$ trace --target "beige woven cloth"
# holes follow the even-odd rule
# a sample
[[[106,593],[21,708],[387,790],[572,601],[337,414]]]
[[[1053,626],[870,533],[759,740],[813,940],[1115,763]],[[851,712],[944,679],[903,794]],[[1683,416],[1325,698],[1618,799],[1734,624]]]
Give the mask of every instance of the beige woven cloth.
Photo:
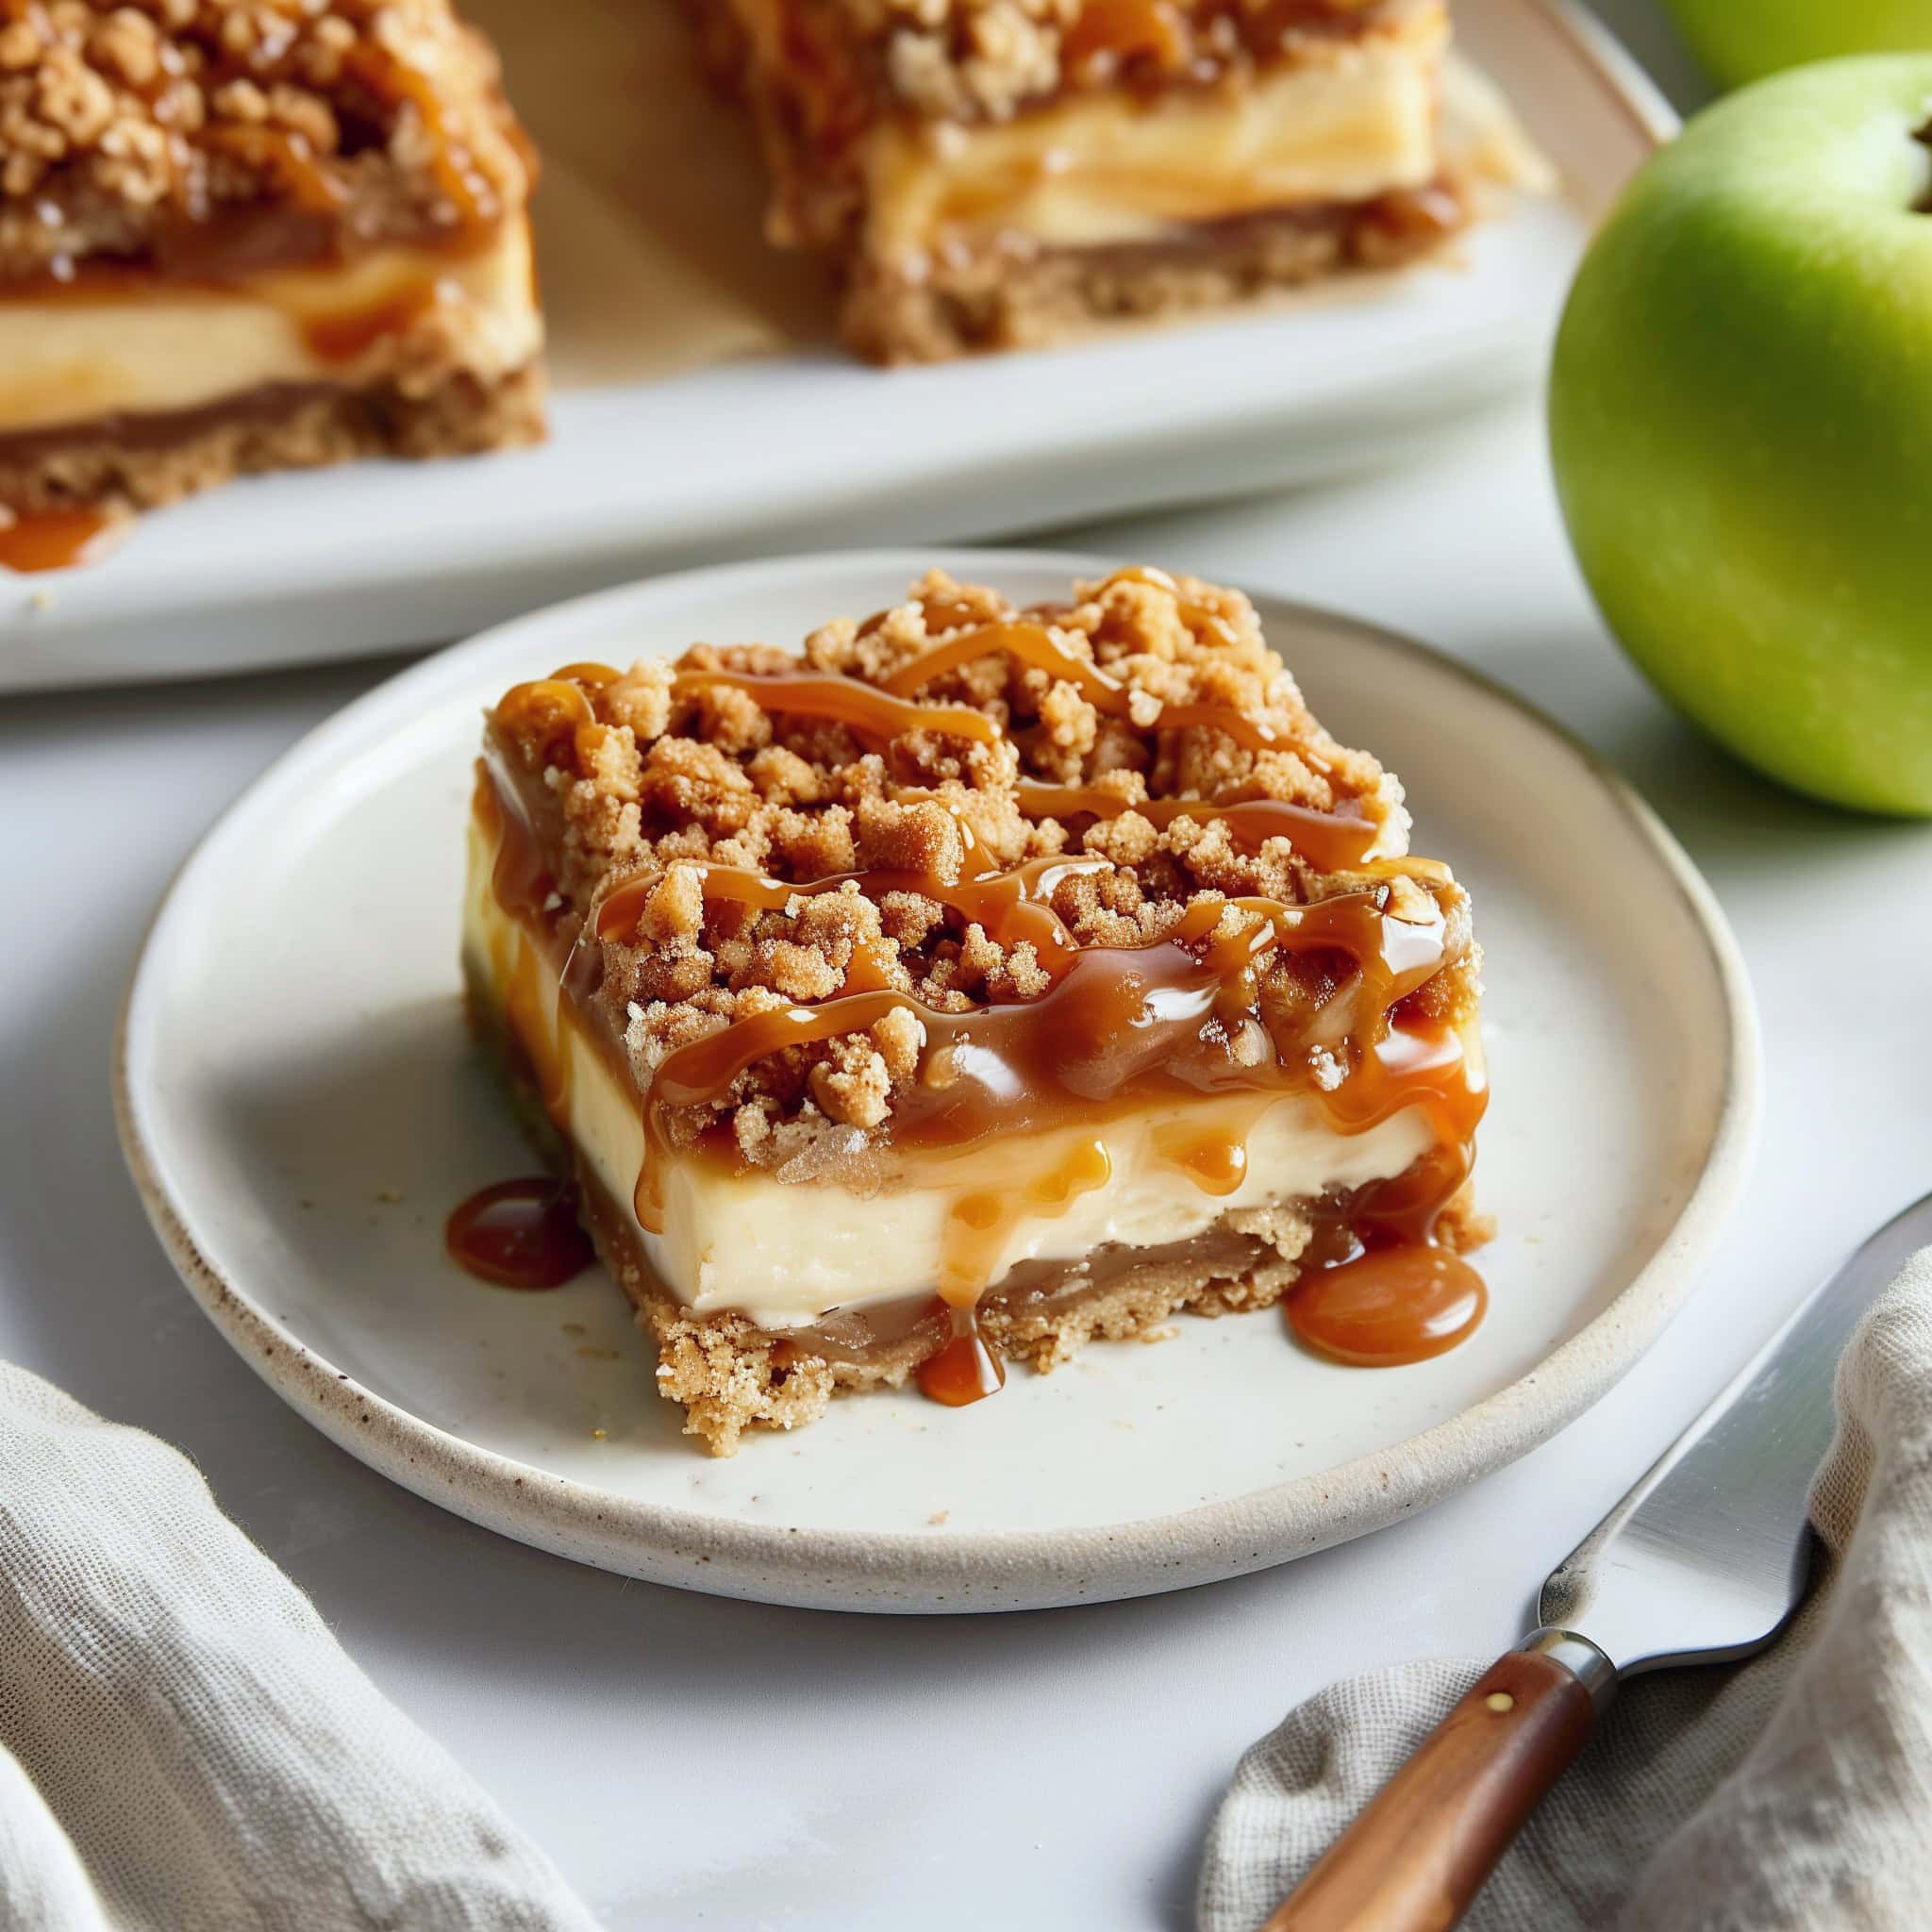
[[[152,1436],[107,1423],[28,1372],[0,1362],[0,1932],[596,1932],[592,1918],[552,1865],[451,1758],[383,1697],[343,1653],[308,1600],[221,1512],[190,1462]]]
[[[1932,1927],[1932,1248],[1918,1253],[1861,1324],[1838,1369],[1838,1436],[1813,1491],[1812,1512],[1829,1557],[1800,1617],[1770,1653],[1740,1668],[1683,1670],[1635,1680],[1491,1879],[1465,1923],[1472,1932],[1844,1932]],[[1210,1830],[1198,1895],[1199,1932],[1252,1932],[1491,1660],[1418,1662],[1339,1683],[1304,1705],[1244,1756]]]

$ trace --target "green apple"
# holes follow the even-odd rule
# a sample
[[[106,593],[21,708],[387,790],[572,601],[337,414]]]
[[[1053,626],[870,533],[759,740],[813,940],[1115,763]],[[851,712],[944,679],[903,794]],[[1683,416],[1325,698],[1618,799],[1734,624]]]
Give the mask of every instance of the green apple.
[[[1918,211],[1932,186],[1932,153],[1915,137],[1932,119],[1932,54],[1824,62],[1760,82],[1708,109],[1636,176],[1585,258],[1560,326],[1550,387],[1551,450],[1562,509],[1583,572],[1608,625],[1657,689],[1714,737],[1771,775],[1828,801],[1881,812],[1932,816],[1932,215]]]
[[[1688,43],[1711,77],[1731,87],[1787,67],[1851,53],[1932,48],[1932,0],[1668,0],[1669,8]]]

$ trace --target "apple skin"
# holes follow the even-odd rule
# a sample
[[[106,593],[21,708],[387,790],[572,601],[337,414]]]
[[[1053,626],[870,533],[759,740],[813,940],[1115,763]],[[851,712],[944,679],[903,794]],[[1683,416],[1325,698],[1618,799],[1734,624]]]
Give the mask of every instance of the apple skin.
[[[1733,87],[1780,69],[1843,55],[1891,50],[1932,49],[1932,0],[1668,0],[1668,8],[1683,37],[1707,74],[1723,86]]]
[[[1826,801],[1876,812],[1932,817],[1932,216],[1915,211],[1932,185],[1932,154],[1912,136],[1932,118],[1932,56],[1870,56],[1802,68],[1757,84],[1709,108],[1636,176],[1585,258],[1559,329],[1551,378],[1549,439],[1558,495],[1575,553],[1606,622],[1657,688],[1713,737],[1767,774]]]

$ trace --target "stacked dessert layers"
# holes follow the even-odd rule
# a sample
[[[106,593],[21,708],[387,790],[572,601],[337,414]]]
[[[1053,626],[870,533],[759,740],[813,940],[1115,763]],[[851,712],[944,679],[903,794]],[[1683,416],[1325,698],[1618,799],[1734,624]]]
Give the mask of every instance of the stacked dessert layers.
[[[1055,339],[1096,320],[1212,306],[1351,264],[1394,264],[1436,246],[1469,220],[1468,197],[1439,151],[1439,87],[1449,30],[1446,0],[691,0],[715,63],[741,85],[757,116],[774,182],[774,238],[827,253],[845,271],[845,330],[855,349],[879,359],[926,359]]]
[[[534,162],[503,99],[492,50],[434,0],[0,0],[0,519],[85,508],[156,505],[238,473],[379,453],[427,456],[526,442],[541,434],[540,323],[525,210]]]
[[[935,574],[891,611],[825,624],[798,654],[762,644],[705,645],[625,671],[580,663],[510,691],[489,716],[471,826],[464,952],[475,1022],[507,1062],[535,1125],[575,1173],[591,1232],[659,1345],[658,1386],[716,1452],[730,1453],[745,1427],[808,1422],[839,1392],[918,1376],[927,1392],[956,1403],[991,1388],[1002,1354],[1050,1369],[1091,1338],[1147,1334],[1178,1308],[1212,1313],[1271,1305],[1308,1272],[1374,1252],[1455,1249],[1478,1236],[1466,1187],[1484,1087],[1469,902],[1442,865],[1406,856],[1407,822],[1395,778],[1320,727],[1239,593],[1132,569],[1031,610]]]

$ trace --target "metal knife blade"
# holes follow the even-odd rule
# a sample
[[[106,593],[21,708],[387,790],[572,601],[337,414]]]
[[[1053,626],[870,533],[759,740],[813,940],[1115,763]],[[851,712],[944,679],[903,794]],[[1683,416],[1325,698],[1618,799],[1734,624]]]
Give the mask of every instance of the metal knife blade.
[[[1807,1509],[1811,1482],[1832,1441],[1834,1366],[1860,1316],[1914,1251],[1932,1242],[1932,1195],[1927,1195],[1876,1232],[1810,1297],[1595,1529],[1547,1578],[1538,1603],[1545,1630],[1581,1633],[1606,1654],[1621,1676],[1679,1663],[1725,1661],[1765,1646],[1795,1608],[1805,1588],[1812,1550]]]

